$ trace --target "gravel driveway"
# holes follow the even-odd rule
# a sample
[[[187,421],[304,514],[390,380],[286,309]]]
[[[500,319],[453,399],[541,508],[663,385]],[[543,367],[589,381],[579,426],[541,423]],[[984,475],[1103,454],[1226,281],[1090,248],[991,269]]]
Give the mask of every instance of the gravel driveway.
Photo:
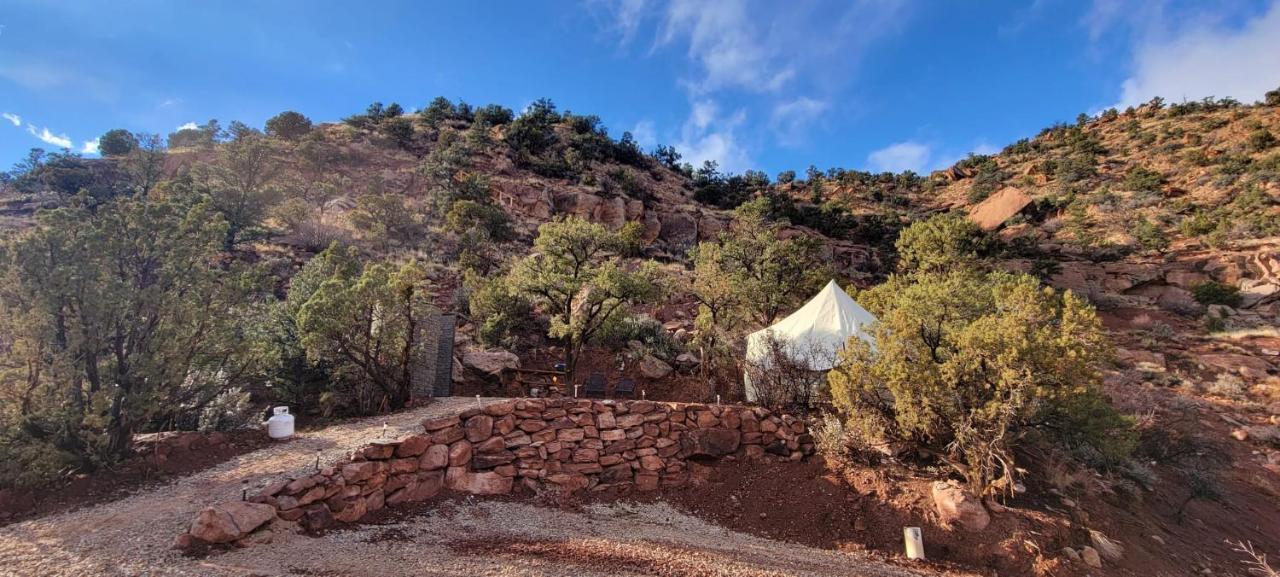
[[[185,530],[197,511],[213,502],[239,498],[246,479],[251,491],[282,475],[310,470],[319,454],[322,464],[344,457],[349,450],[382,437],[399,437],[417,431],[422,419],[460,411],[475,405],[476,399],[445,398],[429,406],[391,415],[354,421],[298,435],[293,440],[247,454],[172,483],[111,502],[0,528],[0,576],[219,576],[308,575],[389,577],[403,575],[664,575],[691,576],[748,575],[911,575],[915,573],[859,555],[808,548],[735,533],[689,516],[661,503],[595,505],[575,513],[520,503],[459,498],[435,511],[390,524],[358,526],[316,538],[289,533],[275,534],[269,542],[197,559],[186,558],[171,548],[174,537]],[[481,399],[486,404],[500,399]]]

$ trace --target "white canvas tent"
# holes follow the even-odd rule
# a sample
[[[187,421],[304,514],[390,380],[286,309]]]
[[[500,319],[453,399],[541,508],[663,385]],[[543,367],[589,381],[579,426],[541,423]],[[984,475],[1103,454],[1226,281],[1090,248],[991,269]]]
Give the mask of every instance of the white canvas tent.
[[[767,369],[770,363],[771,351],[770,337],[782,346],[793,359],[807,363],[812,371],[826,371],[833,367],[840,351],[851,336],[856,336],[875,346],[867,327],[877,319],[856,302],[832,280],[813,298],[792,314],[771,326],[748,336],[746,358],[748,363],[759,369]],[[748,374],[745,378],[747,400],[756,401],[758,396]]]

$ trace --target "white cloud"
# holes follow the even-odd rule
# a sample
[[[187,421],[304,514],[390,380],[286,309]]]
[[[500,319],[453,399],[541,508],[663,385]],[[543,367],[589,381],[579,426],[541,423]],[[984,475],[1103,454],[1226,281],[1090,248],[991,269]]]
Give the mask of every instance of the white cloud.
[[[761,20],[748,10],[746,0],[672,0],[668,6],[659,40],[660,46],[683,39],[688,41],[688,56],[699,64],[704,78],[691,84],[694,91],[703,92],[729,87],[769,91],[778,89],[794,76],[796,70],[779,58],[775,42],[770,41],[768,31],[758,29],[754,24]]]
[[[1082,24],[1087,28],[1091,40],[1096,41],[1108,30],[1124,17],[1125,13],[1131,13],[1130,7],[1126,7],[1124,0],[1094,0],[1082,19]]]
[[[867,160],[869,167],[876,172],[899,172],[910,170],[920,174],[928,170],[932,152],[929,145],[913,141],[905,141],[892,144],[869,154]]]
[[[176,127],[175,131],[187,130],[188,129],[195,130],[200,127],[194,122],[188,122]]]
[[[614,27],[617,34],[619,45],[626,46],[633,40],[643,20],[646,0],[619,0],[615,3],[614,18]]]
[[[780,143],[785,146],[795,146],[801,144],[806,140],[807,132],[810,126],[830,106],[826,102],[803,96],[794,99],[778,103],[774,108],[771,115],[770,124]]]
[[[60,148],[70,148],[72,145],[72,141],[66,134],[55,134],[46,127],[39,130],[33,125],[28,123],[26,127],[28,132],[45,143],[56,146]]]
[[[657,143],[657,138],[655,125],[653,121],[649,120],[643,120],[638,122],[631,130],[632,135],[637,144],[643,149],[652,149]]]
[[[22,120],[20,116],[16,114],[8,112],[2,112],[0,116],[7,120],[11,123],[16,127],[21,126]]]
[[[119,95],[119,89],[113,82],[100,77],[93,73],[69,67],[59,63],[43,60],[43,56],[0,51],[0,79],[7,80],[34,92],[65,93],[73,93],[104,102],[113,102]]]
[[[724,170],[735,171],[749,168],[748,142],[760,142],[768,135],[786,147],[802,143],[814,120],[829,108],[855,76],[857,66],[873,43],[901,28],[909,0],[851,0],[835,10],[813,3],[779,3],[760,0],[588,0],[589,5],[605,5],[611,14],[600,26],[611,42],[624,47],[652,21],[655,31],[651,54],[663,50],[683,50],[687,64],[673,80],[688,93],[690,109],[675,144],[687,161],[696,164],[707,159],[716,159]],[[713,104],[718,101],[744,107],[733,114],[723,115]],[[746,125],[748,107],[752,113],[753,125]],[[850,108],[844,97],[842,109]]]
[[[1158,95],[1170,101],[1192,100],[1210,96],[1235,98],[1247,102],[1260,99],[1267,90],[1274,89],[1280,73],[1280,2],[1274,2],[1266,12],[1234,30],[1221,27],[1212,15],[1202,17],[1174,34],[1151,35],[1136,47],[1132,75],[1122,83],[1119,106],[1137,105]]]
[[[1000,152],[1001,148],[984,141],[981,141],[966,153],[938,154],[931,155],[931,161],[928,167],[930,171],[950,167],[970,154],[981,155],[992,155]]]
[[[718,105],[714,101],[705,100],[693,103],[693,111],[682,127],[680,141],[675,145],[685,161],[697,167],[707,160],[716,161],[723,172],[740,172],[751,168],[750,158],[745,148],[739,141],[738,131],[746,120],[746,111],[739,110],[726,117],[720,116]]]
[[[90,154],[95,155],[99,154],[99,139],[95,139],[90,141],[84,141],[80,150],[81,154]]]

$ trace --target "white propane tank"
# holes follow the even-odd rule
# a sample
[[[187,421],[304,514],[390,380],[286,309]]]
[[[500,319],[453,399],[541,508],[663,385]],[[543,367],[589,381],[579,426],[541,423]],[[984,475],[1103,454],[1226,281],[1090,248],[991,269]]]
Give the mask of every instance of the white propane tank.
[[[273,409],[273,416],[269,418],[267,422],[268,428],[268,434],[270,438],[280,440],[290,438],[294,433],[295,417],[289,413],[288,406],[280,406]]]

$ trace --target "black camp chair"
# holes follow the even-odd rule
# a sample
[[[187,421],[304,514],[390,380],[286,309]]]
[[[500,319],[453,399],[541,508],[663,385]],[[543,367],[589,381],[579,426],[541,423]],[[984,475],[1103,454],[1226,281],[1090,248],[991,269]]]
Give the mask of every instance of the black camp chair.
[[[617,382],[615,386],[615,395],[621,397],[633,397],[635,393],[635,380],[628,377],[624,377]]]
[[[583,396],[605,396],[607,383],[605,375],[599,372],[593,372],[586,380],[584,384],[583,391]]]

